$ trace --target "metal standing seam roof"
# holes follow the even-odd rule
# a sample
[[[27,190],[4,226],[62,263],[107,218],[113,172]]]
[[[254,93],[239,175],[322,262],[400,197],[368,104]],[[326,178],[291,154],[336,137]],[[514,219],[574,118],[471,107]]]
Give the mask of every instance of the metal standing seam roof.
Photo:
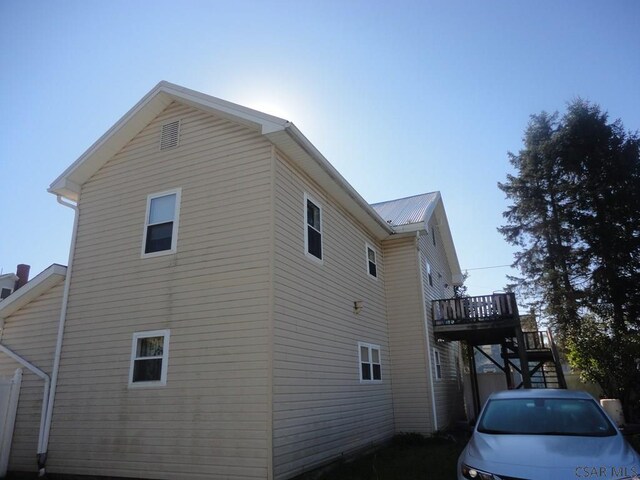
[[[377,203],[371,205],[376,211],[387,223],[393,227],[417,223],[424,221],[427,211],[432,209],[438,197],[438,192],[432,192],[399,199]]]

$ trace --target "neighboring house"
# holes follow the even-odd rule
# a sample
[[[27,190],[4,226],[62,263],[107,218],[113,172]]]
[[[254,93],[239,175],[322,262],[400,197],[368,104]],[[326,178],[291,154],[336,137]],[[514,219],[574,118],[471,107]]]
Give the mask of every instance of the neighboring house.
[[[62,204],[77,203],[68,270],[54,265],[26,285],[32,295],[0,302],[0,318],[5,319],[0,344],[15,355],[0,355],[0,372],[7,377],[22,365],[24,376],[8,469],[33,472],[37,450],[41,466],[54,473],[173,479],[287,479],[336,458],[387,439],[399,431],[429,433],[446,427],[463,412],[458,345],[434,341],[430,300],[451,296],[462,278],[441,197],[436,192],[370,206],[290,122],[162,81],[53,183],[50,189]],[[37,367],[52,379],[41,428],[44,381],[25,365]]]

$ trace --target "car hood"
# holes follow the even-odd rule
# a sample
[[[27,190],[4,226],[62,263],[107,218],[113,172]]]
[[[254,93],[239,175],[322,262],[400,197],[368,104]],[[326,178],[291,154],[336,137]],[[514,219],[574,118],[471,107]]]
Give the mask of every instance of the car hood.
[[[627,475],[640,474],[640,459],[626,442],[621,435],[606,437],[560,436],[550,435],[492,435],[475,432],[466,449],[464,462],[478,469],[486,470],[491,473],[530,479],[543,479],[596,478],[620,478]]]

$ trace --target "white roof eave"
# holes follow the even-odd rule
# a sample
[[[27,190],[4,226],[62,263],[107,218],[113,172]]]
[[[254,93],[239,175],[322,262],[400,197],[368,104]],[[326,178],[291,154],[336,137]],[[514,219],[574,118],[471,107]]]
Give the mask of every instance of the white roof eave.
[[[67,267],[57,264],[53,264],[6,298],[0,302],[0,327],[6,318],[38,297],[63,280],[66,277]]]
[[[383,240],[395,233],[395,229],[388,224],[360,195],[297,128],[294,124],[289,123],[284,131],[277,131],[264,135],[304,171],[308,174],[369,230],[378,239]]]
[[[383,239],[394,233],[394,229],[385,222],[378,214],[356,191],[293,124],[286,120],[257,111],[163,81],[147,94],[50,185],[49,192],[77,202],[79,198],[82,185],[172,102],[176,101],[243,125],[262,134],[287,155],[333,196],[370,231],[379,239]]]

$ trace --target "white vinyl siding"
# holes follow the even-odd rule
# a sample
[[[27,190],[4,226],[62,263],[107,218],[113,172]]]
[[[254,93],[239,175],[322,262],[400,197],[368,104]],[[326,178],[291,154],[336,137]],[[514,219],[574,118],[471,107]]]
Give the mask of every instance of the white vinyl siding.
[[[436,299],[453,297],[453,292],[451,272],[439,233],[437,228],[431,227],[431,233],[437,237],[435,245],[426,233],[419,236],[419,247],[423,265],[422,269],[425,301],[425,307],[427,314],[427,326],[431,347],[439,352],[441,379],[436,379],[437,369],[431,366],[434,377],[434,392],[438,417],[438,426],[441,427],[449,424],[459,418],[463,411],[463,401],[461,393],[458,387],[459,381],[455,374],[456,370],[455,363],[459,355],[459,342],[437,342],[433,334],[431,301]],[[433,286],[429,286],[429,271],[427,264],[431,269],[431,275]],[[440,272],[435,276],[433,272]]]
[[[378,282],[363,281],[363,246],[366,242],[379,249],[375,239],[328,195],[290,164],[284,156],[278,156],[275,199],[276,205],[275,225],[276,239],[274,263],[274,331],[273,416],[274,480],[286,479],[347,453],[388,438],[393,434],[393,414],[390,382],[384,381],[373,384],[360,384],[359,379],[359,357],[357,343],[363,340],[379,346],[382,376],[389,371],[388,334],[384,293],[385,269],[382,257],[378,258]],[[322,206],[323,268],[310,268],[308,257],[303,250],[305,215],[300,207],[305,191]],[[359,314],[354,311],[354,301],[362,302]]]
[[[142,247],[142,256],[147,257],[175,253],[177,244],[177,239],[179,223],[179,214],[181,195],[181,189],[174,189],[160,193],[150,194],[147,198],[147,202]]]
[[[73,474],[162,479],[266,479],[269,471],[269,347],[272,160],[272,146],[259,132],[173,102],[83,185],[66,326],[47,467],[52,471]],[[175,254],[140,259],[140,250],[131,246],[139,242],[148,193],[168,191],[181,186],[179,246]],[[129,388],[127,381],[131,367],[132,332],[171,330],[167,385],[161,388]],[[162,124],[181,117],[180,148],[163,151],[158,150],[158,133]]]
[[[429,370],[431,362],[426,347],[426,333],[425,316],[420,287],[420,268],[416,246],[415,237],[396,238],[392,237],[383,243],[387,285],[386,293],[389,324],[389,333],[391,364],[390,376],[393,389],[393,399],[395,426],[396,432],[417,432],[430,435],[434,430],[431,390],[429,380]]]
[[[51,376],[61,306],[64,280],[7,318],[2,331],[2,343]],[[22,368],[23,374],[9,463],[9,471],[37,472],[36,452],[37,452],[44,384],[43,380],[0,351],[0,375],[4,377],[12,376],[16,368]]]

